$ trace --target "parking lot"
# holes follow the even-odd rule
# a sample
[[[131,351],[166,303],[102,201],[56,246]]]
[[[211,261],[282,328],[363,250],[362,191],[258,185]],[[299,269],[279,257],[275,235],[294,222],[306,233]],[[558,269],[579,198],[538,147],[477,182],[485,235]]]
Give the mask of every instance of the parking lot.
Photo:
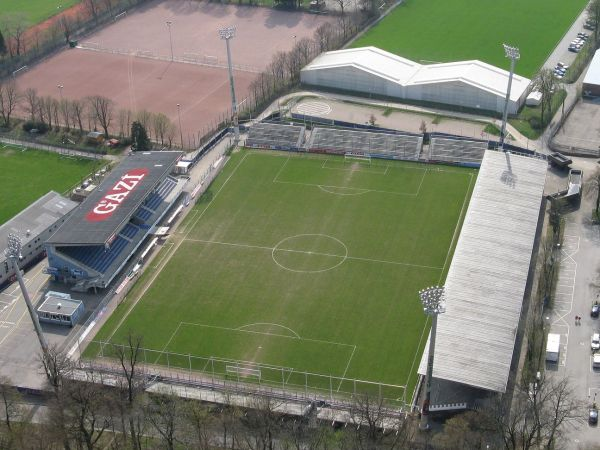
[[[560,250],[560,270],[552,309],[544,312],[550,332],[560,334],[560,352],[558,364],[548,363],[546,367],[549,376],[558,378],[569,377],[575,394],[585,404],[580,414],[587,416],[589,406],[594,400],[594,394],[599,394],[596,400],[600,403],[600,370],[592,368],[591,338],[593,333],[600,331],[600,318],[594,318],[590,315],[592,303],[600,298],[600,226],[591,223],[591,210],[595,199],[591,196],[584,196],[579,209],[565,214],[566,221],[563,244]],[[588,445],[597,443],[600,438],[600,429],[583,421],[578,427],[566,429],[568,442],[565,448],[583,448]],[[546,186],[546,193],[552,193],[564,188],[566,184],[566,172],[551,170],[548,175]],[[583,169],[585,181],[598,166],[596,160],[574,158],[573,168]],[[576,321],[575,316],[580,316],[582,320]]]

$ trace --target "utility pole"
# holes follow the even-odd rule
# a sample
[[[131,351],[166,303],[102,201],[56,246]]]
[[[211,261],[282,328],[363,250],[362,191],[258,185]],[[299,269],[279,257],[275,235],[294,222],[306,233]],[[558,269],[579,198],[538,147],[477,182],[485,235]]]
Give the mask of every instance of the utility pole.
[[[433,365],[435,348],[437,325],[437,319],[438,315],[445,312],[445,288],[442,286],[433,286],[419,291],[419,296],[422,303],[425,314],[432,317],[432,325],[431,329],[428,355],[427,370],[425,386],[425,393],[419,426],[419,429],[424,431],[430,429],[429,418],[429,410],[431,398],[431,388]]]
[[[236,30],[236,26],[232,26],[219,29],[219,34],[221,38],[226,41],[226,45],[228,62],[228,68],[230,85],[231,93],[232,107],[233,121],[235,136],[235,144],[237,145],[239,138],[239,131],[238,114],[234,83],[232,64],[230,46],[230,40],[235,36]]]
[[[8,246],[5,251],[5,255],[10,261],[15,272],[22,293],[37,335],[45,359],[47,359],[49,351],[48,344],[43,333],[36,313],[32,304],[19,267],[18,262],[22,257],[21,254],[21,240],[16,234],[10,233],[8,236]]]
[[[168,28],[170,44],[171,57],[171,61],[175,60],[174,59],[173,48],[172,36],[171,32],[171,28],[172,22],[170,21],[166,21],[166,24]]]
[[[506,131],[506,125],[508,113],[508,105],[510,100],[510,96],[515,64],[516,60],[520,59],[520,53],[518,48],[503,44],[505,52],[505,56],[510,59],[511,63],[507,90],[503,114],[502,126],[500,136],[500,149],[504,150],[504,146]]]

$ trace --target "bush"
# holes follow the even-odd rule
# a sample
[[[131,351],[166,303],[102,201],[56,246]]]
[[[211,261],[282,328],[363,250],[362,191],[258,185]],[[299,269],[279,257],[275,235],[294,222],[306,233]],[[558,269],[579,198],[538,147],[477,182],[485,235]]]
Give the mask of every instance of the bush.
[[[49,129],[48,125],[42,122],[31,121],[27,121],[23,123],[22,127],[24,131],[29,132],[34,129],[38,130],[37,133],[42,134],[46,133]]]
[[[530,117],[528,121],[532,129],[540,130],[542,127],[541,121],[538,117],[532,116],[534,117]]]

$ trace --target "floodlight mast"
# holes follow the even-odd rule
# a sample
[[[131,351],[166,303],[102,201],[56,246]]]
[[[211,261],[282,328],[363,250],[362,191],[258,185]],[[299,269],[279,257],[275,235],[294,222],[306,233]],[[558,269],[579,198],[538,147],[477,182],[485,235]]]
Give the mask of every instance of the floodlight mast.
[[[502,126],[500,136],[500,149],[504,150],[504,146],[506,131],[506,126],[508,111],[508,105],[510,100],[510,96],[515,64],[516,60],[520,59],[520,52],[518,48],[503,44],[505,52],[505,56],[511,60],[508,84],[503,114]]]
[[[8,246],[5,250],[5,255],[9,261],[10,260],[15,273],[32,321],[43,353],[44,358],[47,358],[49,350],[47,342],[44,336],[36,313],[32,304],[21,273],[18,263],[21,257],[21,241],[17,234],[10,233],[8,236]]]
[[[221,39],[226,41],[227,56],[228,62],[228,69],[230,85],[232,105],[232,109],[233,121],[235,136],[235,143],[239,142],[239,131],[238,114],[234,83],[232,64],[231,56],[230,45],[229,41],[235,36],[236,32],[236,26],[231,26],[219,29],[219,35]]]
[[[432,317],[432,325],[430,335],[426,378],[425,387],[425,394],[423,403],[419,428],[422,430],[430,430],[429,417],[429,409],[431,393],[431,384],[435,346],[437,326],[437,316],[445,312],[445,288],[442,286],[433,286],[419,291],[419,296],[422,303],[425,314]]]

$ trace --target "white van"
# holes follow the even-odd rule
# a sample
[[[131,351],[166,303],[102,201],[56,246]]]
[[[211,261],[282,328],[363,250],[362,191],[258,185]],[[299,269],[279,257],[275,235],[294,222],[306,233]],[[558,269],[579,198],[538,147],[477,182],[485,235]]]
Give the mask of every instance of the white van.
[[[593,364],[592,362],[593,369],[600,369],[600,353],[599,355],[598,353],[593,355]]]

